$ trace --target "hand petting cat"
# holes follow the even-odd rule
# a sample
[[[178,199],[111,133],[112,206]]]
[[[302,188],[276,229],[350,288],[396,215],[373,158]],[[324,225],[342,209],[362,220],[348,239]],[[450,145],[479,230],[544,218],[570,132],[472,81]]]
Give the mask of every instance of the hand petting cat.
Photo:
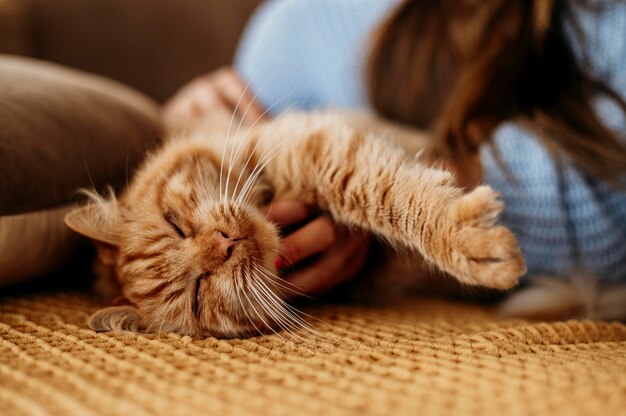
[[[208,114],[222,113],[230,117],[233,113],[238,120],[244,117],[244,122],[251,124],[259,118],[263,117],[264,109],[254,99],[253,93],[247,89],[245,85],[238,75],[231,68],[225,67],[199,77],[186,84],[164,105],[162,114],[167,127],[173,129],[187,126]]]
[[[302,294],[316,294],[329,289],[355,276],[364,264],[369,247],[369,240],[363,232],[348,231],[336,226],[332,219],[326,215],[316,215],[316,209],[294,200],[281,200],[273,203],[267,207],[267,217],[281,228],[302,225],[284,237],[281,244],[281,255],[276,268],[291,271],[283,277],[297,287]],[[229,116],[233,115],[245,123],[253,123],[260,117],[264,117],[264,110],[254,99],[253,93],[248,89],[233,69],[225,67],[195,79],[184,86],[163,106],[163,118],[168,128],[176,129],[194,122],[210,113],[224,113]],[[314,261],[301,268],[290,268],[313,256],[318,256]],[[242,110],[248,108],[247,112]]]
[[[364,233],[355,231],[349,231],[335,224],[329,215],[322,215],[310,220],[316,213],[316,209],[294,200],[280,200],[269,205],[267,209],[267,217],[281,227],[288,227],[306,222],[304,225],[287,235],[281,242],[281,255],[276,265],[278,270],[284,270],[311,256],[319,255],[316,261],[284,277],[304,294],[314,294],[322,292],[353,277],[361,268],[365,260],[369,248],[368,240]]]

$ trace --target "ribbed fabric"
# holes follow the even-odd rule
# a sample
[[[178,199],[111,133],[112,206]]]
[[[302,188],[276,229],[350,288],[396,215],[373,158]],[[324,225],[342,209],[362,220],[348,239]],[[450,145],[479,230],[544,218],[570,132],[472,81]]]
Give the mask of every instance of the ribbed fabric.
[[[325,322],[311,321],[323,335],[306,337],[309,343],[294,343],[276,335],[240,340],[195,339],[174,334],[151,335],[96,333],[86,328],[86,318],[98,307],[94,299],[82,294],[59,293],[0,300],[0,414],[8,415],[320,415],[619,415],[626,409],[626,326],[619,323],[572,321],[548,324],[517,320],[498,320],[493,310],[479,306],[429,299],[405,300],[388,307],[325,306],[309,312]]]
[[[626,194],[617,192],[596,179],[566,163],[564,169],[560,169],[537,139],[513,123],[504,123],[495,133],[494,144],[514,182],[501,171],[492,149],[486,146],[482,150],[484,181],[502,193],[506,206],[503,222],[515,232],[527,262],[529,274],[553,274],[566,275],[583,267],[605,279],[626,279]],[[398,0],[275,0],[266,3],[255,15],[242,39],[235,65],[262,103],[276,114],[289,108],[308,109],[335,107],[367,109],[368,105],[364,92],[363,61],[370,33]],[[575,49],[586,68],[621,94],[626,96],[626,2],[610,5],[599,14],[577,11],[581,26],[586,36],[586,49],[576,42]],[[626,130],[626,123],[613,105],[598,99],[599,110],[607,124],[623,134]]]

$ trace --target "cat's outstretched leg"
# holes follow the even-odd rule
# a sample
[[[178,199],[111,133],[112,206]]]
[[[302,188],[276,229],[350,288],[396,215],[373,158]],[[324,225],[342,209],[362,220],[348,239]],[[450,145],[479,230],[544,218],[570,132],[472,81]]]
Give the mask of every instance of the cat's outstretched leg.
[[[277,158],[267,172],[278,196],[302,199],[329,211],[337,221],[370,230],[391,243],[404,245],[418,250],[426,260],[465,283],[503,289],[512,287],[525,272],[525,266],[514,236],[510,231],[495,222],[503,206],[496,192],[486,186],[479,187],[469,193],[464,193],[457,185],[451,174],[442,170],[428,168],[398,148],[381,139],[360,133],[338,122],[315,118],[302,120],[298,123],[277,128],[274,133],[282,137],[296,125],[300,132]]]

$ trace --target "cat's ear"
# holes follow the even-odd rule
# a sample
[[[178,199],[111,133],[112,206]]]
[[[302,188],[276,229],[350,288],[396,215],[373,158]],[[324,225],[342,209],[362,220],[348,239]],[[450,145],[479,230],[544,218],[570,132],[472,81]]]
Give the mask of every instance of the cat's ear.
[[[90,328],[98,332],[109,331],[126,331],[139,332],[143,327],[142,318],[135,306],[127,305],[115,306],[104,308],[94,313],[89,319],[88,324]]]
[[[119,224],[118,219],[118,211],[116,201],[107,201],[100,203],[90,203],[84,206],[76,208],[69,212],[65,217],[65,222],[67,226],[78,233],[83,235],[97,242],[113,246],[117,246],[118,240],[116,230]]]

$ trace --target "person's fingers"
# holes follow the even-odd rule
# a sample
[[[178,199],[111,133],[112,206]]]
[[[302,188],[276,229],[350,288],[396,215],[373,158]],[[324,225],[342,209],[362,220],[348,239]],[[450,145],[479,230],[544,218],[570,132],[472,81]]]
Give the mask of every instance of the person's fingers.
[[[228,104],[232,112],[236,111],[236,115],[248,123],[253,123],[258,119],[264,116],[264,110],[249,87],[245,84],[234,71],[228,70],[216,74],[213,83],[222,100]]]
[[[315,263],[301,270],[296,271],[286,278],[287,284],[300,294],[315,294],[326,290],[353,277],[361,268],[366,258],[368,250],[367,238],[362,234],[354,234],[338,239],[336,243]]]
[[[164,105],[162,113],[166,125],[173,127],[181,126],[193,120],[205,112],[207,107],[216,107],[217,98],[214,92],[210,91],[201,91],[196,80],[189,85],[185,87]]]
[[[352,278],[361,270],[367,258],[370,249],[369,240],[363,236],[362,242],[355,242],[354,250],[352,252],[352,256],[348,257],[344,267],[340,271],[333,283],[333,285],[339,284]]]
[[[198,114],[206,113],[216,109],[222,109],[229,111],[232,107],[229,101],[222,97],[221,92],[208,82],[201,83],[189,93],[190,98],[189,100],[196,107]]]
[[[166,102],[163,108],[164,119],[168,125],[180,125],[191,121],[208,113],[214,113],[221,110],[231,116],[234,112],[236,117],[242,118],[245,123],[252,123],[264,115],[264,111],[261,105],[255,100],[252,92],[246,86],[231,68],[223,68],[197,78],[186,85],[172,98]]]
[[[272,222],[282,227],[289,226],[303,222],[317,211],[315,207],[308,205],[296,200],[278,200],[263,208],[264,211],[268,219]]]
[[[223,116],[231,116],[232,112],[227,108],[225,103],[220,103],[220,98],[214,95],[211,98],[210,94],[200,97],[197,92],[191,96],[174,105],[164,108],[163,113],[163,119],[167,127],[175,129],[183,128],[196,121],[203,116],[209,114],[216,115],[223,112]]]
[[[334,222],[326,215],[322,215],[297,230],[283,239],[281,243],[281,254],[276,264],[277,268],[281,269],[288,265],[292,265],[307,257],[325,250],[333,244],[335,240],[335,235]]]
[[[179,97],[175,97],[169,101],[165,104],[162,111],[163,119],[166,125],[171,127],[179,125],[187,121],[191,114],[193,104],[191,100],[179,99]]]
[[[225,100],[215,88],[209,90],[205,89],[201,90],[196,90],[189,101],[191,104],[191,110],[187,110],[186,121],[192,121],[197,120],[202,117],[210,114],[214,116],[220,114],[226,117],[231,117],[233,112],[231,108],[230,103]]]

